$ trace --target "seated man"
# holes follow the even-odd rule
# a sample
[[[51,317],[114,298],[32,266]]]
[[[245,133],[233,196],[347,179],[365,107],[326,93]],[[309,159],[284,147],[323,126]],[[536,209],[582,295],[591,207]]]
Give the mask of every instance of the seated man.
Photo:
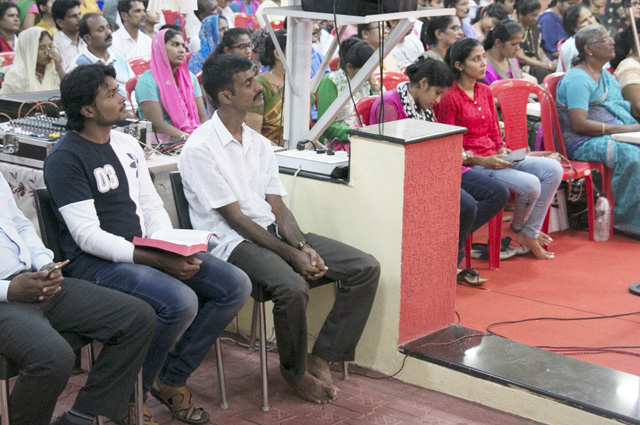
[[[113,68],[100,64],[80,65],[64,77],[61,86],[61,100],[67,115],[69,132],[60,140],[45,161],[44,174],[61,227],[61,245],[71,262],[67,270],[72,276],[85,278],[100,285],[133,295],[150,303],[157,315],[156,331],[143,366],[143,381],[145,393],[150,387],[154,396],[171,408],[174,418],[190,423],[205,423],[209,417],[207,412],[193,405],[186,381],[202,360],[222,331],[245,303],[250,293],[250,281],[244,272],[206,253],[185,257],[165,251],[135,247],[131,242],[134,236],[145,237],[163,229],[171,228],[171,223],[151,180],[143,152],[137,140],[128,135],[110,130],[114,124],[124,119],[125,99],[119,92]]]
[[[187,141],[179,160],[179,165],[194,227],[218,232],[220,242],[211,253],[239,267],[249,275],[253,284],[262,287],[274,302],[274,323],[282,375],[302,398],[317,403],[328,403],[336,398],[338,389],[333,385],[328,362],[353,361],[356,347],[365,325],[374,299],[380,272],[380,265],[372,256],[339,242],[314,234],[301,232],[294,217],[280,198],[286,194],[278,175],[278,166],[269,140],[244,124],[248,111],[262,104],[262,87],[255,79],[251,61],[236,55],[222,55],[210,58],[204,63],[202,79],[205,90],[217,109],[213,117],[194,132]],[[334,306],[323,326],[311,353],[307,354],[306,309],[309,283],[320,279],[340,282]]]
[[[54,424],[92,425],[94,416],[100,415],[115,419],[122,417],[153,334],[155,315],[150,307],[136,298],[80,280],[62,277],[60,270],[54,271],[53,254],[43,245],[31,223],[17,207],[8,184],[0,173],[0,251],[3,259],[0,266],[0,353],[16,366],[19,373],[9,400],[9,417],[12,425],[49,425],[58,397],[64,389],[75,362],[74,348],[60,335],[74,337],[82,344],[95,339],[103,343],[104,347],[90,372],[86,385],[80,389],[72,409],[58,418]]]

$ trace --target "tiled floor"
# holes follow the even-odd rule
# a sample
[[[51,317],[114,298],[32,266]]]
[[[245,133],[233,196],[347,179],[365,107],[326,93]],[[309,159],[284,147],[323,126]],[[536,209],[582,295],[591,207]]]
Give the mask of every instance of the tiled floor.
[[[264,413],[260,409],[261,396],[260,387],[259,356],[225,339],[222,346],[226,376],[229,410],[223,410],[219,408],[217,379],[214,352],[212,351],[188,383],[195,400],[206,408],[213,415],[210,423],[239,425],[252,424],[312,425],[329,424],[449,425],[494,424],[505,425],[532,424],[536,422],[508,414],[454,397],[406,384],[394,379],[375,379],[363,375],[376,376],[380,375],[351,365],[351,381],[341,381],[341,372],[335,371],[334,378],[341,392],[334,403],[321,406],[302,401],[293,394],[280,376],[277,352],[269,353],[270,398],[272,409]],[[71,406],[78,390],[86,379],[86,373],[72,378],[66,390],[60,398],[55,415],[59,415]],[[148,405],[157,422],[162,425],[182,424],[171,419],[168,409],[150,396]]]

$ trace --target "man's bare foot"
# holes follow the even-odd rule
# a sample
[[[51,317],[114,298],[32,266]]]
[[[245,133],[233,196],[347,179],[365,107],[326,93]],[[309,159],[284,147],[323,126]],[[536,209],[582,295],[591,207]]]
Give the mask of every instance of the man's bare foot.
[[[313,354],[309,353],[307,357],[307,371],[313,376],[326,384],[333,389],[335,394],[334,399],[339,391],[338,387],[334,385],[331,373],[330,367],[327,361]]]
[[[554,240],[549,236],[549,235],[542,232],[539,232],[538,241],[541,246],[546,246]]]
[[[326,404],[332,402],[336,397],[335,391],[329,386],[313,376],[308,372],[305,373],[299,385],[292,385],[297,393],[298,396],[306,400],[316,404]]]
[[[532,238],[527,237],[521,233],[516,233],[516,241],[522,245],[529,248],[536,258],[541,259],[549,259],[554,258],[554,253],[550,252],[544,250],[540,244],[538,239]]]

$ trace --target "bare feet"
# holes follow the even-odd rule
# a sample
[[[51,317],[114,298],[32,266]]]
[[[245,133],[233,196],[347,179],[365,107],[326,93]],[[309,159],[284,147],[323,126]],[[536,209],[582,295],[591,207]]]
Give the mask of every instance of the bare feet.
[[[542,232],[539,232],[539,234],[538,241],[541,246],[545,246],[554,240],[549,236],[549,235]]]
[[[516,233],[516,241],[522,245],[528,247],[537,259],[549,259],[554,258],[554,253],[545,251],[540,244],[538,239],[530,238],[525,236],[521,233]]]
[[[339,392],[339,388],[334,385],[331,373],[330,367],[327,361],[313,354],[309,353],[307,357],[307,372],[329,386],[334,392],[333,400],[337,397],[337,393]]]
[[[301,382],[299,385],[292,385],[297,393],[298,396],[306,400],[316,404],[326,404],[332,402],[336,397],[336,392],[329,386],[309,373],[310,372],[305,372]]]

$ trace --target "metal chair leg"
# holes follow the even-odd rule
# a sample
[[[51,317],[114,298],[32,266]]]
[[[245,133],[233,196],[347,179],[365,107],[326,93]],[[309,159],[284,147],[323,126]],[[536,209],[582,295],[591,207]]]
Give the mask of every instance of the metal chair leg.
[[[218,379],[219,383],[220,401],[220,407],[224,410],[228,409],[227,397],[226,390],[225,375],[223,365],[223,361],[220,340],[220,338],[218,338],[215,343],[216,360]]]
[[[260,357],[261,369],[262,385],[263,405],[260,409],[265,412],[270,411],[268,392],[268,379],[267,356],[266,331],[266,320],[265,303],[261,302],[262,303],[255,302],[255,304],[259,306],[259,322],[260,330],[259,328],[260,346]]]
[[[140,370],[139,374],[138,374],[134,390],[135,394],[135,405],[136,425],[144,425],[144,406],[143,387],[142,370]]]
[[[0,380],[0,420],[2,425],[9,425],[9,414],[8,405],[9,389],[8,380]]]
[[[259,302],[254,301],[252,317],[251,322],[251,329],[249,343],[249,352],[255,352],[256,334],[256,328],[258,323],[259,307]]]
[[[342,362],[343,374],[343,380],[345,381],[349,381],[350,379],[348,368],[348,362],[344,361]]]

